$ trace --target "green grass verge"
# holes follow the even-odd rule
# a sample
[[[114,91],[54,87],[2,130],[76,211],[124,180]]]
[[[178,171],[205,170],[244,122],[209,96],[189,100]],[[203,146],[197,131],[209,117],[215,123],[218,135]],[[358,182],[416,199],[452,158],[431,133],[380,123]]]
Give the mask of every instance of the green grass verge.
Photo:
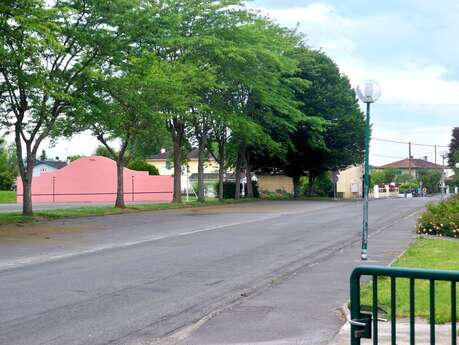
[[[226,200],[220,201],[217,199],[209,199],[204,203],[200,203],[194,200],[188,202],[184,202],[180,204],[174,203],[137,204],[129,205],[124,209],[116,208],[112,206],[86,206],[82,207],[41,210],[35,211],[33,216],[24,216],[19,212],[14,212],[0,213],[0,225],[4,224],[25,223],[37,221],[61,219],[64,218],[73,218],[93,216],[99,216],[148,211],[175,209],[197,207],[205,206],[230,204],[253,201],[255,199]]]
[[[418,238],[413,245],[411,245],[401,258],[396,261],[393,266],[403,267],[438,269],[459,270],[459,241],[453,240],[432,239]],[[450,294],[450,283],[444,282],[436,282],[435,288],[436,292],[436,323],[443,323],[449,322],[451,313]],[[417,317],[425,318],[429,318],[429,282],[424,280],[417,280],[415,287],[415,313]],[[397,317],[405,318],[409,316],[409,284],[408,279],[397,279]],[[381,307],[388,311],[390,316],[390,280],[387,278],[378,278],[378,300]],[[372,284],[368,283],[362,290],[362,304],[368,305],[372,305]],[[459,305],[459,295],[458,297],[457,305]]]
[[[16,203],[16,192],[14,191],[0,191],[0,203]]]

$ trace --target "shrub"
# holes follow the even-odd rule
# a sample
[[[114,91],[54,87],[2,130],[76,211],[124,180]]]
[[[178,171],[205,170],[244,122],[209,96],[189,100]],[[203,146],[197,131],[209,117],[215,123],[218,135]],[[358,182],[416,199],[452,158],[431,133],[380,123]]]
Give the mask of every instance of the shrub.
[[[291,199],[292,197],[292,195],[283,189],[278,189],[274,192],[265,190],[261,190],[260,193],[260,197],[263,199],[271,199],[275,200],[282,199]]]
[[[436,204],[429,204],[425,213],[418,219],[417,226],[417,234],[425,234],[441,236],[459,237],[459,194],[450,199]]]
[[[318,176],[314,182],[314,194],[318,196],[328,197],[333,196],[333,184],[330,173],[326,172]]]
[[[399,188],[399,192],[402,194],[406,192],[411,192],[417,189],[418,188],[418,184],[414,182],[405,182],[407,183],[402,183]]]
[[[145,161],[137,160],[130,163],[129,163],[127,167],[132,170],[141,171],[145,171],[149,172],[149,175],[159,175],[158,169],[153,165]]]

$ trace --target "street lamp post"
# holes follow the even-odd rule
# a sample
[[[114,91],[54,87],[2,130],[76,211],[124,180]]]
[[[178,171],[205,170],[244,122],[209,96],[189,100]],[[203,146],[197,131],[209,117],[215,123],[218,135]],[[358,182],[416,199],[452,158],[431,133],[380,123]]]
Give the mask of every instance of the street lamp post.
[[[445,178],[446,180],[445,164],[445,160],[448,156],[448,152],[444,151],[440,153],[440,155],[442,158],[442,168],[441,187],[441,200],[444,200],[446,189],[446,185]]]
[[[367,260],[368,238],[368,205],[369,183],[369,157],[370,135],[370,105],[378,100],[381,94],[381,89],[378,83],[373,80],[365,80],[357,86],[357,94],[360,100],[366,104],[365,134],[364,157],[364,175],[363,198],[363,214],[362,235],[361,258],[363,260]]]

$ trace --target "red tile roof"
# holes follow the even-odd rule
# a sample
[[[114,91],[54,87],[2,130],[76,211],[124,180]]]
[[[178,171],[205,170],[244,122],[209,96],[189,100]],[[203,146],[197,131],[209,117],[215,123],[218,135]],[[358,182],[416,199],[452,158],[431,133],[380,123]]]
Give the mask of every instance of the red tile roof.
[[[387,164],[380,167],[381,168],[407,169],[411,166],[412,169],[442,169],[444,168],[440,165],[421,159],[411,159],[411,164],[409,158],[407,158],[402,160]]]

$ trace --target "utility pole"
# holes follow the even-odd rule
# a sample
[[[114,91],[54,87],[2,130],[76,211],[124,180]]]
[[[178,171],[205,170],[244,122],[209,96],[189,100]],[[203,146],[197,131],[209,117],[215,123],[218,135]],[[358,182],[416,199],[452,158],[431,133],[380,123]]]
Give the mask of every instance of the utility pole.
[[[435,164],[437,164],[437,146],[436,144],[434,148],[435,152]]]
[[[411,168],[412,164],[410,163],[412,163],[411,158],[412,160],[411,146],[411,142],[409,142],[409,174],[411,177]]]

